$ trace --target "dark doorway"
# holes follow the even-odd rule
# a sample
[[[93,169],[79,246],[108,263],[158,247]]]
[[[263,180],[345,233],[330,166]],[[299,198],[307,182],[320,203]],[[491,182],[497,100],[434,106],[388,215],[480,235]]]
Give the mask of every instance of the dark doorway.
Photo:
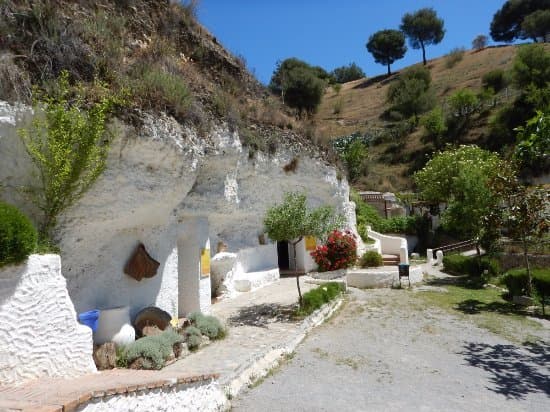
[[[277,243],[278,265],[279,269],[282,270],[289,270],[290,266],[289,257],[289,245],[287,241],[278,241]]]

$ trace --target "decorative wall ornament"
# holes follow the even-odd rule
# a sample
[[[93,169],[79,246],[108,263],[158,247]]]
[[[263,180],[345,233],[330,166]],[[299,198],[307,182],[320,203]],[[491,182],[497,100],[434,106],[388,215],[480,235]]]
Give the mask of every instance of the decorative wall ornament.
[[[150,278],[156,275],[160,263],[151,257],[146,250],[144,245],[141,242],[134,251],[124,268],[124,273],[125,273],[140,282],[142,278]]]

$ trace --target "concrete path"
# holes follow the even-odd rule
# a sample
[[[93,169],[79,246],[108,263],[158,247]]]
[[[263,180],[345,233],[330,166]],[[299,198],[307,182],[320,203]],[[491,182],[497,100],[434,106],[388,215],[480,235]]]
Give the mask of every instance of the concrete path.
[[[294,358],[256,388],[244,392],[231,402],[235,411],[503,411],[550,411],[550,326],[540,332],[538,343],[516,345],[473,324],[436,308],[428,308],[414,291],[388,289],[362,290],[350,289],[349,301],[337,316],[313,331],[298,348]]]
[[[222,300],[212,306],[212,314],[230,326],[228,336],[223,340],[213,342],[208,346],[165,368],[164,371],[185,372],[193,374],[216,373],[220,375],[220,384],[225,384],[233,377],[238,370],[264,354],[269,350],[283,344],[295,333],[300,329],[301,321],[292,320],[292,314],[297,306],[298,296],[295,277],[281,279],[277,282],[250,293],[244,293],[233,299]],[[305,282],[301,280],[300,285],[303,293],[317,286]]]

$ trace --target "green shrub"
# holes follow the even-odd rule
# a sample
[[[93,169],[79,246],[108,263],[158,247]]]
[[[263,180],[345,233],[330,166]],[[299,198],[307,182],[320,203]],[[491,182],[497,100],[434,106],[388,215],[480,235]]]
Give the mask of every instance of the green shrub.
[[[452,255],[444,256],[443,260],[443,264],[446,271],[457,274],[462,274],[472,276],[482,276],[487,270],[487,276],[497,276],[500,272],[500,267],[497,260],[486,257],[479,258],[477,257],[469,257],[458,254]]]
[[[299,315],[307,315],[313,312],[332,300],[342,292],[342,285],[337,282],[328,282],[318,287],[307,292],[303,296],[301,309],[299,309]]]
[[[533,286],[538,296],[542,306],[543,316],[545,313],[545,305],[547,300],[550,299],[550,269],[533,269],[532,276]]]
[[[173,352],[173,345],[183,341],[183,337],[171,329],[167,329],[160,334],[155,336],[149,336],[141,338],[128,345],[124,351],[124,356],[128,364],[141,357],[145,359],[143,367],[146,369],[160,369],[164,366],[165,362]]]
[[[502,69],[495,69],[484,74],[482,78],[482,84],[485,89],[493,88],[494,92],[496,93],[503,89],[506,85],[506,80],[504,72]]]
[[[225,330],[223,326],[220,321],[216,318],[212,316],[204,315],[199,312],[193,312],[188,317],[191,322],[194,326],[200,330],[201,334],[207,336],[211,339],[219,339],[225,337]]]
[[[187,345],[189,350],[197,350],[200,345],[202,341],[202,335],[201,330],[194,326],[190,326],[185,329],[185,333]]]
[[[360,266],[364,268],[382,266],[383,262],[383,258],[382,257],[377,251],[372,250],[364,253],[363,255],[360,259]]]
[[[394,217],[387,219],[382,219],[378,222],[373,225],[373,230],[383,233],[389,233],[412,234],[416,234],[416,226],[417,216],[407,216],[405,217]]]
[[[511,296],[519,296],[526,295],[528,290],[528,278],[527,273],[525,269],[515,269],[509,271],[502,276],[501,280],[507,288]]]
[[[142,106],[160,109],[169,113],[180,119],[185,117],[192,101],[190,92],[182,77],[181,77],[154,66],[145,69],[141,76],[136,80],[133,88],[135,96],[142,102]]]
[[[465,49],[463,48],[454,48],[446,55],[445,60],[445,64],[447,68],[451,68],[455,66],[457,63],[463,59],[465,53]]]
[[[20,262],[27,258],[37,248],[37,231],[29,219],[15,207],[0,201],[0,266],[7,264]]]

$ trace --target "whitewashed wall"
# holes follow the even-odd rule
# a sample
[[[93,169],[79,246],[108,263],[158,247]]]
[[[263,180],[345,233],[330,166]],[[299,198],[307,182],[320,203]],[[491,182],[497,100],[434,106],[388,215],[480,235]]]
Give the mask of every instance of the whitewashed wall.
[[[259,246],[258,234],[263,232],[263,219],[268,208],[282,201],[285,191],[302,191],[307,193],[310,206],[331,205],[347,217],[351,229],[355,229],[353,203],[349,202],[349,187],[345,179],[339,180],[335,169],[316,155],[306,153],[303,146],[293,146],[281,138],[281,145],[276,154],[270,156],[259,153],[251,158],[247,149],[242,147],[237,133],[230,132],[223,124],[216,125],[207,136],[198,136],[196,131],[184,127],[168,116],[142,113],[142,126],[139,130],[121,123],[112,124],[116,137],[111,144],[106,170],[77,204],[60,217],[55,236],[60,244],[68,290],[78,312],[96,308],[103,309],[129,305],[132,315],[145,306],[156,305],[172,314],[178,311],[177,226],[191,216],[208,217],[210,240],[214,246],[220,241],[227,243],[229,252],[237,252],[242,249]],[[28,185],[32,170],[15,130],[28,123],[31,110],[0,104],[0,179],[12,187]],[[123,273],[123,267],[138,242],[143,243],[150,254],[162,264],[156,277],[138,282]],[[9,200],[18,206],[29,209],[29,202],[17,195],[16,189],[0,192],[0,198]],[[296,172],[286,173],[282,168],[298,155],[299,160]],[[209,278],[198,283],[202,298],[206,298]]]
[[[31,255],[24,264],[8,266],[0,269],[0,384],[22,383],[26,381],[45,376],[70,377],[92,372],[96,370],[92,357],[92,329],[78,323],[75,310],[66,288],[66,282],[61,273],[61,263],[59,255]]]

